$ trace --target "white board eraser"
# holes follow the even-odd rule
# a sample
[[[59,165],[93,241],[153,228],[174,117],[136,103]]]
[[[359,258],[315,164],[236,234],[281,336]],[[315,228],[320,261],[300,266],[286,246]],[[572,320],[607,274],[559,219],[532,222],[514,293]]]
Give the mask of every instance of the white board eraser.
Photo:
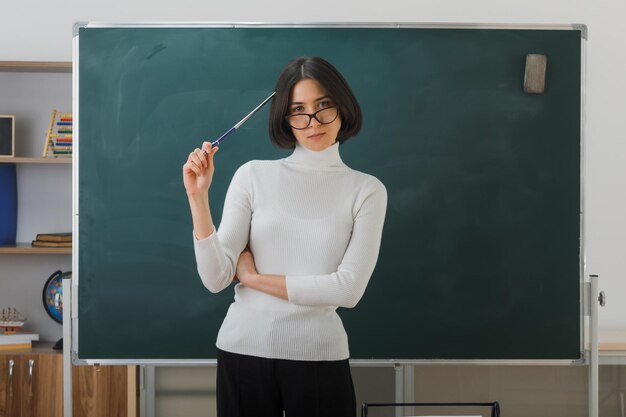
[[[526,58],[526,62],[524,82],[524,92],[530,94],[542,94],[545,90],[545,80],[547,64],[547,58],[545,55],[537,54],[528,54]]]

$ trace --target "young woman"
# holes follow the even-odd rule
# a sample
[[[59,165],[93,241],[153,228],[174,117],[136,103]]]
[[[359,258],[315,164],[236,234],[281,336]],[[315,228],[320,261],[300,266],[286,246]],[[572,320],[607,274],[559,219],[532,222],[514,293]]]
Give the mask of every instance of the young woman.
[[[234,175],[227,193],[219,231],[214,230],[207,194],[215,171],[214,159],[217,151],[209,142],[191,152],[182,170],[193,220],[195,252],[199,275],[210,292],[220,292],[235,280],[235,296],[218,334],[217,406],[219,417],[272,416],[303,417],[353,417],[357,414],[349,361],[348,337],[336,311],[338,307],[353,308],[362,297],[377,260],[387,203],[386,189],[376,177],[348,168],[340,157],[339,146],[359,132],[362,122],[360,108],[347,82],[331,64],[318,57],[302,57],[289,62],[279,77],[270,111],[269,130],[273,143],[282,148],[295,149],[289,157],[272,161],[251,161],[241,166]]]

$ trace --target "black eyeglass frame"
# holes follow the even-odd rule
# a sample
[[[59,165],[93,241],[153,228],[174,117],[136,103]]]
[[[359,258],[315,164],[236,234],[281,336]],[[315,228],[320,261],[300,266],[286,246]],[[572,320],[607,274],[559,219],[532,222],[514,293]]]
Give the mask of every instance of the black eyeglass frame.
[[[332,105],[334,106],[329,106],[319,110],[311,114],[305,113],[300,113],[288,115],[284,117],[290,127],[297,130],[303,130],[309,127],[313,118],[314,118],[321,124],[328,124],[332,123],[336,120],[339,115],[339,105]],[[336,114],[334,118],[329,122],[323,122],[318,119],[317,114],[321,112],[332,108],[336,108]],[[295,116],[308,116],[309,120],[306,126],[301,128],[295,127],[290,123],[289,118]]]

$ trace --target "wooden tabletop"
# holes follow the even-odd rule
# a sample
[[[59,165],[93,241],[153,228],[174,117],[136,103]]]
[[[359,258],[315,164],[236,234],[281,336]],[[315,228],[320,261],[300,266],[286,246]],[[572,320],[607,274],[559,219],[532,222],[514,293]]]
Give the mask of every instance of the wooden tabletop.
[[[626,351],[626,330],[610,330],[600,329],[598,333],[599,343],[599,351]]]

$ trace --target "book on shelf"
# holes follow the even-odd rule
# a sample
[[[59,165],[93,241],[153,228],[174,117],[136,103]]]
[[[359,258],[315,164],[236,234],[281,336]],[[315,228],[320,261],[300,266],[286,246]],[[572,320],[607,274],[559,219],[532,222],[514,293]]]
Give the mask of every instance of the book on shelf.
[[[35,333],[18,332],[13,334],[2,334],[0,331],[0,350],[27,349],[32,348],[32,341],[39,341],[39,335]]]
[[[72,247],[72,243],[71,241],[67,242],[53,242],[43,241],[33,240],[32,242],[32,246],[35,247],[40,247],[61,248],[70,248]]]
[[[46,138],[43,154],[44,157],[70,157],[72,154],[72,114],[66,112],[64,113],[53,109]]]
[[[62,232],[60,233],[44,233],[35,235],[37,241],[60,242],[72,242],[72,232]]]

